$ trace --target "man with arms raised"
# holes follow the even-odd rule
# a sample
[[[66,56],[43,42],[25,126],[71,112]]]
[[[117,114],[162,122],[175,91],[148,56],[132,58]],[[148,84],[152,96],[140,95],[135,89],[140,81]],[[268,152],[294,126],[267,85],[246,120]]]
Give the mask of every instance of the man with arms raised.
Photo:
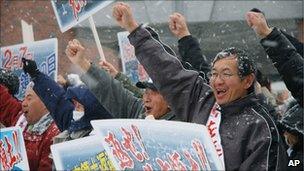
[[[267,110],[263,106],[259,104],[254,92],[255,70],[254,64],[244,51],[233,48],[226,49],[216,55],[211,66],[211,73],[209,74],[210,88],[201,76],[196,71],[185,70],[177,59],[173,56],[167,53],[159,42],[151,37],[148,31],[140,26],[132,16],[131,8],[126,3],[117,3],[113,8],[113,15],[119,25],[130,32],[129,39],[131,43],[135,48],[136,56],[154,82],[156,87],[168,102],[173,112],[184,121],[203,124],[207,126],[212,139],[219,156],[226,170],[284,170],[287,165],[286,156],[284,152],[279,134],[275,125]],[[76,56],[73,60],[80,60]]]

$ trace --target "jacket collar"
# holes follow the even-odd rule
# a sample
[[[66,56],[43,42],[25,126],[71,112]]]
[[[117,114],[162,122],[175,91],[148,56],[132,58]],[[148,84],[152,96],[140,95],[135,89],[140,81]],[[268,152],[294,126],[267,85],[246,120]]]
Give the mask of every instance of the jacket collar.
[[[171,109],[171,111],[167,113],[158,119],[161,120],[173,120],[175,117],[175,115],[172,111]]]
[[[246,96],[224,105],[220,105],[220,109],[219,109],[221,112],[223,117],[226,117],[230,115],[237,114],[243,110],[246,107],[250,106],[258,101],[255,94],[253,93],[251,93]]]
[[[41,135],[46,131],[53,121],[53,120],[50,114],[48,114],[50,113],[46,114],[42,117],[40,119],[38,122],[32,125],[28,125],[27,130],[25,130],[29,133],[33,133],[36,134]]]

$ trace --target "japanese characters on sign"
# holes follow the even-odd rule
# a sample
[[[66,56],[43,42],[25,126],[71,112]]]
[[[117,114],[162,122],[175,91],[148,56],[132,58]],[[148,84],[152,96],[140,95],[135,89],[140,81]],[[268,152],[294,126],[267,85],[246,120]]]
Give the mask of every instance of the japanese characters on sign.
[[[112,162],[109,158],[101,143],[101,138],[96,136],[91,136],[78,139],[57,144],[52,145],[51,148],[54,163],[57,170],[71,170],[75,171],[86,170],[116,170]]]
[[[131,80],[133,83],[137,83],[139,81],[148,81],[149,77],[148,75],[141,64],[138,61],[135,55],[134,47],[131,45],[127,37],[130,34],[126,31],[122,32],[117,33],[118,41],[119,42],[120,54],[122,63],[123,73],[127,75]]]
[[[30,59],[35,60],[40,71],[46,74],[55,80],[57,75],[58,65],[58,42],[56,38],[52,38],[54,39],[50,39],[28,43],[15,45],[11,46],[1,47],[1,57],[0,64],[2,68],[7,69],[11,71],[19,77],[20,84],[19,87],[19,92],[16,97],[22,100],[27,86],[30,81],[29,75],[24,73],[22,68],[23,66],[22,62],[22,58]]]
[[[101,9],[107,6],[113,2],[113,0],[75,0],[61,1],[57,1],[51,0],[52,4],[61,32],[65,32],[66,31],[77,24],[86,19]]]
[[[177,122],[167,121],[127,120],[115,120],[91,121],[94,128],[103,138],[104,147],[107,152],[109,157],[114,163],[118,165],[118,170],[202,170],[221,170],[223,167],[218,157],[215,149],[206,127],[201,125]]]
[[[0,170],[29,170],[29,168],[27,156],[22,132],[20,127],[10,127],[8,128],[1,128],[0,133],[1,133],[0,140]]]

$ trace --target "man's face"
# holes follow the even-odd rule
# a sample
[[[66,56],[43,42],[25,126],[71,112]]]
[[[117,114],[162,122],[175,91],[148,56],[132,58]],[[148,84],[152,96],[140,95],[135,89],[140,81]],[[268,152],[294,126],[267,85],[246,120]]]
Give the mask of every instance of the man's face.
[[[33,89],[30,88],[26,91],[24,100],[22,103],[22,109],[24,113],[24,117],[25,116],[28,123],[29,124],[34,124],[40,120],[40,118],[48,112],[44,104],[33,90]]]
[[[143,97],[144,105],[146,113],[146,115],[152,115],[157,119],[159,118],[168,112],[169,108],[168,109],[168,104],[163,97],[158,91],[155,91],[150,89],[146,89],[144,94]]]
[[[226,104],[238,99],[247,95],[247,90],[245,89],[248,89],[252,83],[250,76],[246,76],[241,81],[241,79],[238,74],[237,59],[232,57],[229,57],[218,60],[214,64],[211,72],[210,85],[212,87],[217,103],[220,105]]]

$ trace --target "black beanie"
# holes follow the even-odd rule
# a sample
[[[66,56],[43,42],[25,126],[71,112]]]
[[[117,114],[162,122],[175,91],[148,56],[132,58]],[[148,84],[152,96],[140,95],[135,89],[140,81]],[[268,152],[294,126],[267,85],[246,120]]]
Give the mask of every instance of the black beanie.
[[[10,71],[2,68],[0,68],[0,84],[2,84],[8,88],[10,94],[13,95],[17,94],[19,90],[19,78]]]

